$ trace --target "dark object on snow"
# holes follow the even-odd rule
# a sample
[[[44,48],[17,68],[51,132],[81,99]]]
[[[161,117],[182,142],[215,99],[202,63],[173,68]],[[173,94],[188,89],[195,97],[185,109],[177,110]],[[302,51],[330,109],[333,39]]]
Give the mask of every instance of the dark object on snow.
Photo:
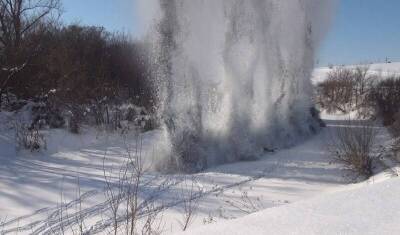
[[[20,150],[24,149],[29,150],[32,152],[37,152],[41,150],[42,149],[46,149],[46,141],[45,137],[40,131],[38,126],[30,127],[29,126],[22,123],[16,123],[15,126],[15,137],[16,147],[17,151]]]
[[[312,117],[316,120],[317,120],[318,123],[320,127],[324,128],[326,127],[326,123],[320,118],[320,112],[317,108],[313,107],[310,108],[310,113]]]
[[[264,152],[274,153],[275,151],[276,150],[266,147],[263,148]]]
[[[48,127],[53,128],[60,128],[64,127],[65,123],[65,121],[63,117],[62,116],[61,111],[57,108],[53,107],[48,103],[40,102],[42,103],[36,103],[36,104],[32,106],[32,113],[33,119],[31,125],[31,129],[32,127],[37,125],[40,129],[47,125]]]

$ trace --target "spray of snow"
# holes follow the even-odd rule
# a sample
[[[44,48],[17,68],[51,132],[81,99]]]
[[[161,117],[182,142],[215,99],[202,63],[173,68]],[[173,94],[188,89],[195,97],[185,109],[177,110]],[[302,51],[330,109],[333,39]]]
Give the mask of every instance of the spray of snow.
[[[196,0],[143,0],[138,4],[145,14],[143,26],[147,29],[154,63],[154,77],[158,92],[158,108],[160,116],[164,122],[165,135],[170,147],[168,162],[180,169],[200,169],[210,165],[239,160],[247,160],[255,158],[265,149],[292,144],[299,136],[307,136],[317,130],[317,125],[310,113],[312,106],[312,88],[310,79],[314,61],[314,53],[327,28],[334,1],[316,0],[217,0],[210,1]]]

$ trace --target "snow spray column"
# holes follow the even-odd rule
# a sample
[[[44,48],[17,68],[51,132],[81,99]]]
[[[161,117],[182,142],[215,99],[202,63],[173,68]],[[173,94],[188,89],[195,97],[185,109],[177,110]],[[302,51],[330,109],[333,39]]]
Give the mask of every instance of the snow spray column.
[[[257,158],[265,147],[271,148],[291,144],[300,136],[309,135],[318,128],[310,113],[312,92],[310,78],[310,74],[313,67],[314,51],[318,44],[328,21],[327,13],[331,11],[332,1],[300,0],[159,0],[159,13],[152,19],[156,22],[150,33],[150,39],[153,50],[155,79],[159,94],[159,114],[163,121],[165,131],[172,149],[167,162],[170,170],[199,170],[209,165],[238,160],[245,160]]]

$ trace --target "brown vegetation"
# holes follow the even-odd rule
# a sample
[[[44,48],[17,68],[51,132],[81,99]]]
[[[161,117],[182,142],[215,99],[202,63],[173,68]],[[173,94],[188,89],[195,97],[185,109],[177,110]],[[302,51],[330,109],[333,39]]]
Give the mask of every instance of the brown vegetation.
[[[334,112],[339,111],[343,113],[347,113],[355,109],[363,109],[366,105],[369,89],[372,85],[372,78],[367,75],[368,71],[368,67],[360,67],[353,68],[338,67],[333,69],[328,75],[328,79],[318,85],[317,90],[318,94],[317,99],[318,104],[329,112]]]
[[[79,126],[81,122],[93,119],[95,124],[120,125],[111,114],[118,116],[114,109],[124,103],[145,107],[147,112],[151,112],[153,108],[153,94],[150,82],[149,60],[146,52],[141,44],[130,39],[127,35],[120,33],[111,33],[100,27],[94,27],[75,25],[64,25],[58,20],[61,9],[60,0],[0,0],[0,109],[6,109],[17,110],[23,106],[19,101],[24,100],[45,104],[45,110],[64,118],[71,131],[79,133]]]
[[[348,123],[342,127],[338,128],[334,135],[329,149],[331,153],[336,159],[350,167],[355,172],[360,175],[367,177],[371,176],[373,173],[373,163],[374,157],[373,150],[374,150],[377,132],[372,123],[368,121],[362,121],[358,122],[352,121],[348,121]]]

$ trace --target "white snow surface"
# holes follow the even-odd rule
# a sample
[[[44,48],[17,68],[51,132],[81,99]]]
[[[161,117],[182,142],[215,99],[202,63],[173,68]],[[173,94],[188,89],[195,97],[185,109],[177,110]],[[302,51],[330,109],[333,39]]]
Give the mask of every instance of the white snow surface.
[[[188,190],[187,186],[193,182],[199,206],[195,217],[188,230],[188,234],[374,234],[399,234],[400,230],[398,222],[400,207],[398,198],[400,182],[388,171],[383,171],[367,181],[353,186],[354,177],[344,166],[332,160],[326,148],[335,129],[347,124],[344,117],[332,115],[324,117],[328,125],[322,132],[292,148],[279,150],[263,154],[258,161],[240,162],[218,166],[193,175],[164,175],[156,173],[148,173],[145,178],[155,178],[150,184],[141,184],[141,197],[146,198],[157,194],[158,199],[166,209],[162,215],[162,234],[180,233],[184,198]],[[109,221],[109,212],[104,194],[104,185],[103,167],[108,171],[120,165],[126,158],[123,141],[118,134],[107,134],[88,128],[80,135],[73,135],[63,130],[48,130],[44,132],[48,141],[48,148],[38,153],[16,152],[11,120],[14,114],[2,112],[0,119],[0,234],[53,234],[63,226],[73,226],[76,222],[78,199],[82,200],[82,210],[88,234],[107,234],[105,227]],[[144,155],[150,157],[160,137],[160,130],[142,134]],[[379,136],[379,143],[385,145],[390,137],[383,127],[376,127],[381,130]],[[169,181],[168,186],[161,192],[154,190],[165,178]],[[78,179],[82,194],[78,194]],[[132,137],[127,139],[134,143],[136,138]],[[73,234],[68,229],[64,234]],[[62,214],[63,222],[59,221]]]
[[[309,234],[307,235],[316,234],[353,234],[357,235],[361,234],[365,235],[370,234],[400,234],[400,228],[399,220],[400,216],[400,178],[394,178],[383,182],[350,186],[345,190],[336,193],[326,194],[313,199],[291,204],[285,206],[268,209],[242,218],[211,225],[188,231],[187,234],[197,235],[214,234],[222,235],[227,234],[231,235],[248,234],[256,235],[259,234]]]

